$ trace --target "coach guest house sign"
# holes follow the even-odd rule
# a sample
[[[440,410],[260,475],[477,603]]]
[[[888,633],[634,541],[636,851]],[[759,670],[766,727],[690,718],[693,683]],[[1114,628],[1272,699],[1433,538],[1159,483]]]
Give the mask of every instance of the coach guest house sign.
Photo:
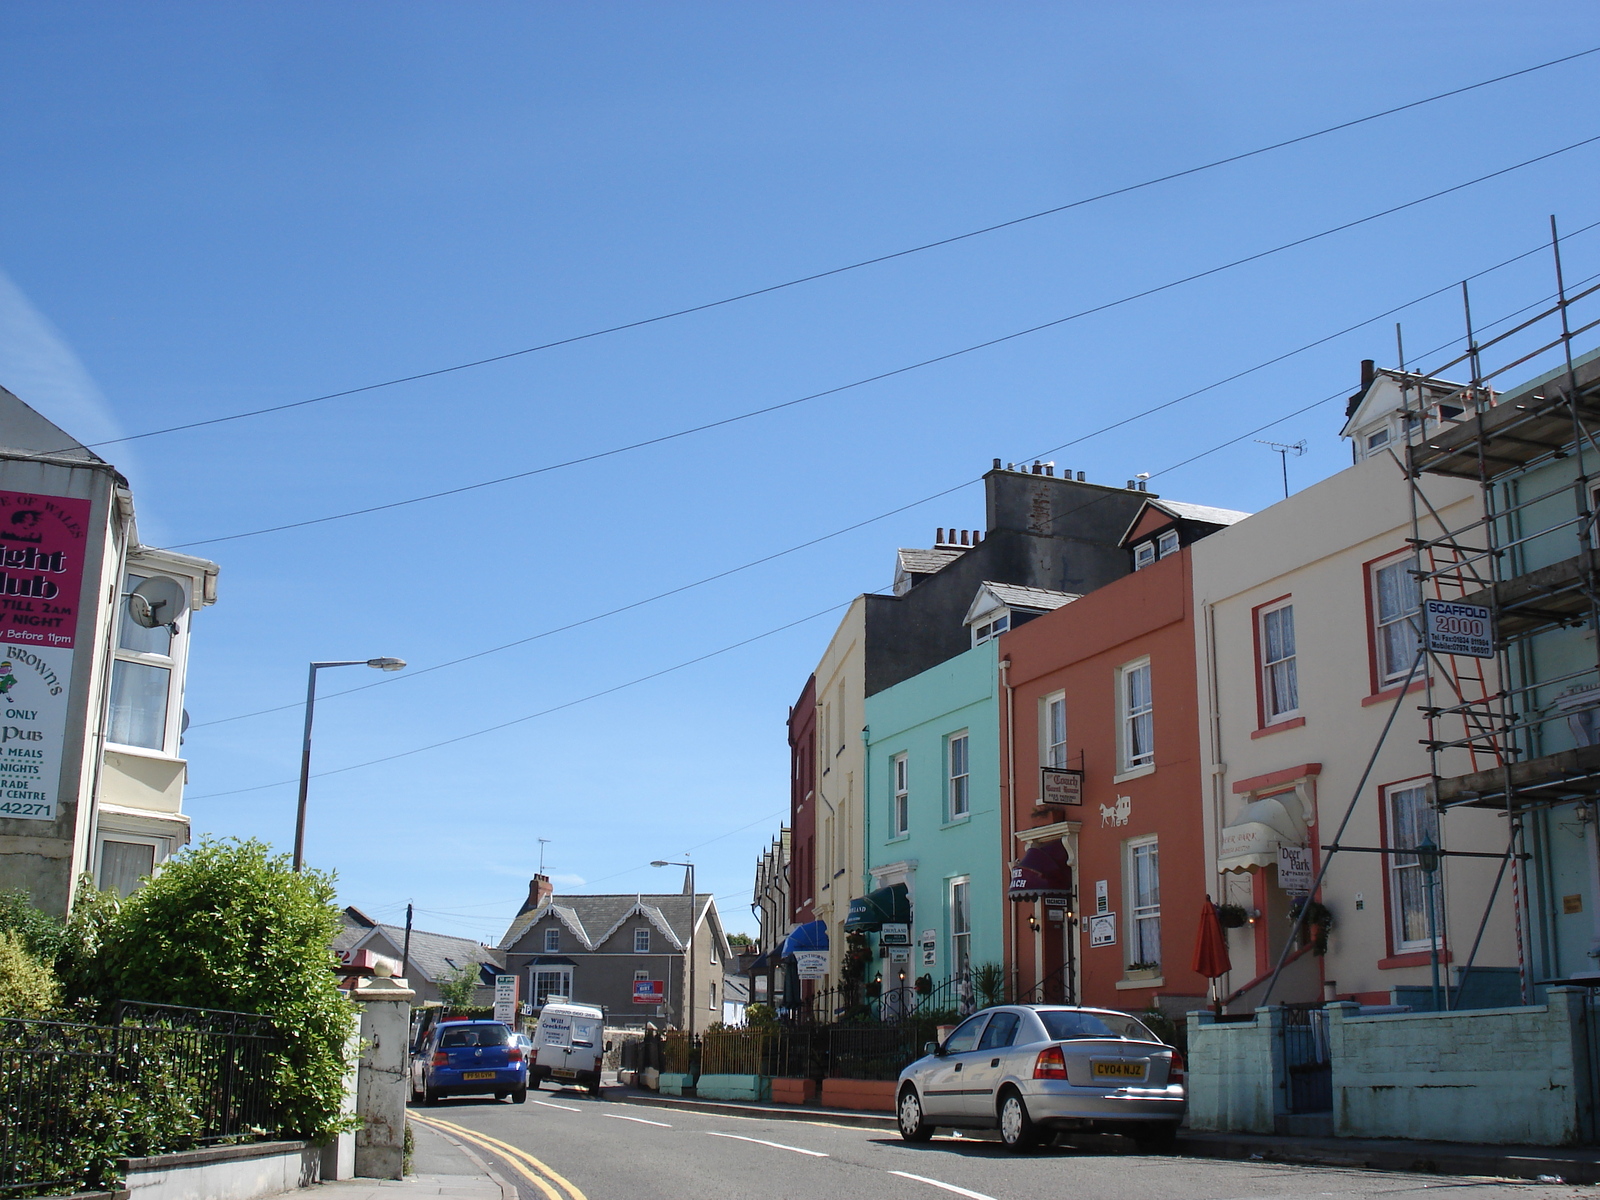
[[[68,714],[68,690],[76,641],[90,501],[0,490],[0,652],[5,656],[0,662],[0,817],[46,820],[55,819]]]

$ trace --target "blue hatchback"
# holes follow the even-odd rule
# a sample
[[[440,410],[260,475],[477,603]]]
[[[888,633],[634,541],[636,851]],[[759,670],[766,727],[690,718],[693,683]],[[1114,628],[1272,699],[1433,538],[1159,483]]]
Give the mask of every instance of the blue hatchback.
[[[491,1020],[445,1021],[436,1026],[413,1062],[411,1086],[412,1098],[431,1104],[444,1095],[492,1094],[498,1099],[509,1097],[516,1103],[526,1103],[528,1088],[528,1057],[507,1025]]]

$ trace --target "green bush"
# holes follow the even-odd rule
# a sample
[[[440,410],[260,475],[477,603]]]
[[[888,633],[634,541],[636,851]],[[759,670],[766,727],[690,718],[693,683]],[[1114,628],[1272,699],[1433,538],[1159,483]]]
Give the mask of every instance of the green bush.
[[[65,923],[35,907],[28,892],[20,889],[0,891],[0,931],[15,934],[30,955],[46,963],[53,963],[68,938]]]
[[[0,929],[0,1017],[41,1018],[52,1015],[60,1000],[60,987],[50,967],[32,953],[23,938],[9,929]]]
[[[346,1065],[343,1057],[355,1007],[339,993],[330,946],[340,927],[332,876],[317,871],[293,872],[287,855],[272,856],[260,841],[207,840],[168,861],[161,873],[123,902],[118,913],[87,931],[103,935],[99,958],[106,973],[100,997],[229,1010],[273,1017],[281,1040],[273,1062],[272,1093],[282,1118],[281,1133],[325,1140],[346,1124],[340,1114]]]
[[[438,985],[441,1002],[447,1010],[452,1010],[451,1015],[461,1015],[454,1011],[471,1007],[474,993],[479,985],[480,968],[474,964],[460,968],[449,978]]]

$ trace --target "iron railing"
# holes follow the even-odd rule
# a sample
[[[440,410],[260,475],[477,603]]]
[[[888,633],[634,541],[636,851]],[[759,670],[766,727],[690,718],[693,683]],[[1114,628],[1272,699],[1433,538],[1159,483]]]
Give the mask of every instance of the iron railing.
[[[1331,1061],[1326,1010],[1319,1004],[1285,1004],[1283,1011],[1282,1035],[1289,1110],[1292,1114],[1332,1111]]]
[[[913,1025],[886,1026],[835,1027],[828,1032],[828,1075],[837,1078],[864,1080],[894,1080],[902,1069],[921,1055],[922,1031]]]
[[[0,1197],[106,1188],[114,1182],[118,1158],[184,1150],[227,1140],[247,1140],[277,1132],[278,1118],[270,1091],[271,1057],[278,1038],[269,1020],[251,1015],[153,1005],[119,1005],[119,1024],[106,1026],[19,1019],[0,1020]]]

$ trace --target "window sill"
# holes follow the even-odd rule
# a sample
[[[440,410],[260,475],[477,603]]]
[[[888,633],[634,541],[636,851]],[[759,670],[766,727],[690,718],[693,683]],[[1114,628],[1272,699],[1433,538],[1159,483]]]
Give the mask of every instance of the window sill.
[[[1430,966],[1432,959],[1431,952],[1427,950],[1403,952],[1380,959],[1377,964],[1378,968],[1384,970],[1423,966]],[[1446,949],[1441,949],[1439,953],[1439,961],[1442,965],[1452,962],[1452,953]]]
[[[1134,979],[1126,979],[1115,981],[1114,988],[1119,991],[1146,989],[1164,986],[1164,977],[1156,976],[1157,977]]]
[[[1124,772],[1114,775],[1112,782],[1116,784],[1153,774],[1156,769],[1155,764],[1151,763],[1129,769]]]
[[[1302,717],[1289,718],[1252,731],[1250,735],[1251,739],[1256,739],[1284,731],[1304,726],[1307,721]]]
[[[970,823],[971,818],[971,814],[969,813],[952,818],[941,825],[940,829],[948,829]]]
[[[175,763],[180,763],[185,761],[181,755],[171,754],[163,750],[140,746],[127,745],[108,741],[104,744],[107,752]]]
[[[903,842],[909,840],[909,831],[897,834],[886,839],[886,843],[890,843]]]
[[[1401,694],[1401,689],[1396,686],[1372,694],[1362,699],[1361,704],[1365,707],[1392,701]],[[1405,694],[1410,694],[1424,689],[1427,685],[1428,680],[1414,680],[1405,690]]]

